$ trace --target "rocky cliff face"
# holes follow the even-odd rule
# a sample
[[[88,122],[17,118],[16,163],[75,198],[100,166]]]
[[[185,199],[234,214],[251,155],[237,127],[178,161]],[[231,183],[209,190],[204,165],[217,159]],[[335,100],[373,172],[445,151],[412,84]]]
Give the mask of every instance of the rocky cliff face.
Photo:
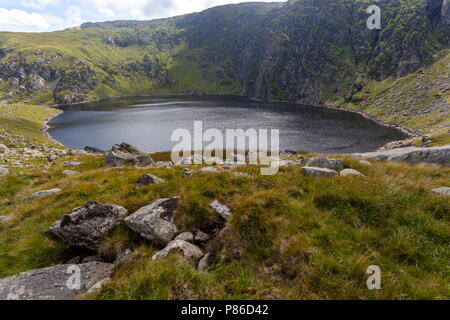
[[[8,46],[9,35],[0,33],[0,91],[5,99],[50,99],[59,104],[77,102],[92,98],[123,94],[168,92],[177,93],[201,92],[206,93],[242,93],[263,99],[277,99],[313,103],[351,99],[369,80],[381,81],[390,77],[400,78],[433,63],[436,53],[449,48],[449,20],[450,4],[448,0],[379,0],[375,2],[382,10],[382,30],[369,30],[365,24],[369,16],[367,9],[374,1],[361,0],[293,0],[283,4],[251,3],[218,7],[194,14],[173,18],[146,22],[121,21],[83,25],[81,30],[65,31],[67,38],[74,37],[74,42],[83,41],[82,49],[74,46],[71,51],[48,49],[59,42],[49,33],[36,50]]]

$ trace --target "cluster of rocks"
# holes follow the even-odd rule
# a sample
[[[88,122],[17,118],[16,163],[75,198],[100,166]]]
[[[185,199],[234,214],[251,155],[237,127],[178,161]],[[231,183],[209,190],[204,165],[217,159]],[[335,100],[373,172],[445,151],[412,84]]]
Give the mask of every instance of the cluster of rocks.
[[[366,177],[362,173],[356,170],[352,169],[345,169],[344,163],[342,160],[323,157],[319,157],[317,158],[313,158],[308,160],[306,164],[302,169],[302,173],[308,176],[315,177],[334,177],[339,175],[344,176],[351,176]],[[340,173],[337,172],[340,171]]]
[[[115,227],[122,222],[156,248],[163,248],[153,256],[152,260],[162,259],[173,253],[179,253],[182,259],[196,266],[202,271],[206,271],[209,266],[208,262],[210,253],[204,251],[212,237],[206,233],[199,230],[195,232],[180,232],[174,221],[180,198],[174,197],[157,200],[130,215],[126,209],[118,205],[90,202],[64,215],[61,219],[49,227],[49,231],[71,247],[85,250],[94,254],[83,259],[75,257],[63,265],[26,272],[0,280],[0,299],[11,300],[36,300],[43,299],[47,300],[76,299],[81,294],[96,291],[109,281],[114,270],[115,264],[132,261],[132,251],[128,249],[117,256],[114,263],[105,263],[96,253],[99,248],[101,240]],[[215,199],[210,205],[214,212],[226,220],[231,215],[231,209]],[[80,272],[82,277],[78,287],[72,289],[70,282],[72,272]],[[37,193],[36,198],[44,193]]]

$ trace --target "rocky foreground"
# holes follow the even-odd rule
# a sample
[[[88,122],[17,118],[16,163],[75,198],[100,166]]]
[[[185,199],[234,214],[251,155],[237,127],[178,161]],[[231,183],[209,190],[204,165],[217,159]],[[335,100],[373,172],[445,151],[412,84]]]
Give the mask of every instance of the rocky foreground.
[[[82,255],[72,256],[65,264],[29,271],[0,280],[0,299],[14,300],[41,299],[77,299],[81,294],[98,292],[112,277],[117,266],[131,261],[134,251],[129,248],[117,253],[113,261],[105,261],[99,253],[101,242],[121,223],[139,236],[149,245],[159,249],[152,255],[152,260],[163,259],[173,253],[178,253],[184,261],[202,272],[208,272],[216,259],[211,246],[230,231],[227,223],[233,216],[234,209],[228,205],[226,200],[214,199],[209,203],[209,210],[216,215],[217,221],[213,228],[188,230],[180,228],[176,223],[175,218],[182,202],[187,199],[178,196],[156,200],[130,214],[121,204],[102,204],[91,201],[81,207],[73,209],[49,227],[50,233]],[[133,146],[125,143],[114,146],[109,152],[87,147],[85,151],[56,151],[56,149],[10,149],[5,146],[1,146],[2,157],[7,157],[25,154],[30,157],[43,158],[50,163],[61,157],[88,154],[104,157],[104,167],[114,167],[133,166],[143,168],[170,168],[176,166],[183,168],[181,175],[185,178],[197,174],[213,175],[228,172],[238,177],[253,178],[247,173],[234,171],[244,165],[235,159],[227,163],[204,167],[191,166],[193,158],[182,159],[177,165],[167,161],[156,162],[147,154]],[[367,179],[366,175],[357,170],[347,167],[342,159],[323,157],[307,157],[287,151],[279,163],[280,167],[292,167],[299,166],[303,175],[307,177],[330,179],[337,176]],[[366,159],[375,160],[402,161],[412,163],[433,163],[445,166],[450,165],[450,146],[435,148],[406,148],[363,154],[356,154],[352,156],[365,159],[358,162],[360,166],[369,167],[373,164]],[[167,181],[157,176],[148,173],[141,176],[135,183],[135,190],[149,186],[164,185]],[[28,201],[57,195],[64,190],[57,188],[35,192],[24,200]],[[70,281],[73,270],[81,272],[81,285],[74,288]],[[448,185],[432,191],[445,197],[450,195]],[[74,167],[82,164],[71,159],[62,163],[63,167]],[[2,216],[0,221],[6,223],[15,217]],[[78,173],[63,171],[69,177]],[[7,175],[8,168],[2,174]]]

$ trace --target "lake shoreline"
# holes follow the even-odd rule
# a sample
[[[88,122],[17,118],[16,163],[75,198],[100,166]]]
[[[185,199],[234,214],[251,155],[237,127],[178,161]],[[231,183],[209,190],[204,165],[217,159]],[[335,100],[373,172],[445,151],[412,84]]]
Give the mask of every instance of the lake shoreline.
[[[167,96],[182,97],[240,97],[247,98],[253,101],[268,103],[284,103],[302,106],[306,106],[336,110],[357,114],[382,126],[395,129],[407,135],[408,137],[402,140],[394,140],[378,148],[381,149],[394,142],[403,141],[413,138],[423,137],[424,136],[417,131],[407,127],[393,123],[389,123],[375,117],[363,111],[357,111],[330,105],[320,104],[311,104],[284,100],[260,99],[240,94],[202,94],[198,95],[180,94],[163,94],[151,95],[145,94],[147,95],[132,95],[114,96],[95,99],[79,102],[67,104],[58,104],[48,105],[48,107],[59,109],[59,112],[44,121],[42,130],[45,136],[61,146],[67,147],[65,145],[53,138],[48,131],[52,127],[48,124],[52,119],[60,115],[64,112],[64,107],[76,106],[79,105],[96,102],[109,101],[114,99],[140,97],[143,98],[148,97],[150,98]]]

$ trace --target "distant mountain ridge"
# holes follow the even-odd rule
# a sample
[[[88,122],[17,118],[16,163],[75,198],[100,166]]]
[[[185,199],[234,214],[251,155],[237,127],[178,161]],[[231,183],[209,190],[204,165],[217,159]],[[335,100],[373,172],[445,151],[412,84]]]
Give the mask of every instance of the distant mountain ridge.
[[[315,104],[331,104],[369,113],[377,117],[416,128],[422,131],[449,131],[449,86],[450,4],[448,0],[292,0],[286,3],[249,3],[217,7],[198,13],[150,21],[119,21],[83,24],[80,29],[40,34],[0,33],[0,96],[9,102],[22,101],[65,104],[118,95],[183,93],[188,94],[242,94],[262,99],[273,99]],[[369,30],[365,24],[368,18],[367,7],[376,3],[382,10],[382,30]],[[423,122],[416,118],[426,112]],[[411,82],[417,84],[410,89]]]

